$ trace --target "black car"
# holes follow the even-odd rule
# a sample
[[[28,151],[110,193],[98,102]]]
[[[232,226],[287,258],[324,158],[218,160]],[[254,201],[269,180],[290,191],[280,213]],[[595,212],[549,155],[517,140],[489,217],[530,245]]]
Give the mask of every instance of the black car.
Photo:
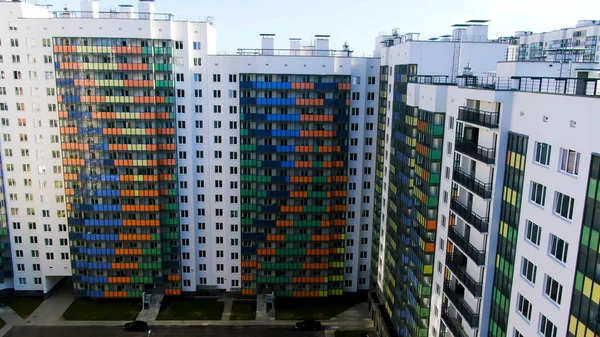
[[[143,332],[148,330],[149,327],[147,323],[143,321],[132,321],[134,322],[127,323],[121,328],[125,331],[139,331]]]
[[[295,329],[301,331],[315,331],[322,330],[322,325],[320,321],[312,320],[306,320],[301,322],[297,322],[295,325]]]

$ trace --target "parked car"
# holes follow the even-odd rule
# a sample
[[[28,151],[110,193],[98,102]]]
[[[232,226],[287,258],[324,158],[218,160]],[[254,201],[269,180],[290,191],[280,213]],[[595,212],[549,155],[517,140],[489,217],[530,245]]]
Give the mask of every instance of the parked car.
[[[149,327],[147,323],[143,321],[132,321],[134,322],[127,323],[123,325],[122,329],[125,331],[139,331],[143,332],[148,330]]]
[[[295,329],[301,331],[315,331],[322,330],[322,325],[320,321],[312,320],[306,320],[301,322],[297,322],[295,325]]]

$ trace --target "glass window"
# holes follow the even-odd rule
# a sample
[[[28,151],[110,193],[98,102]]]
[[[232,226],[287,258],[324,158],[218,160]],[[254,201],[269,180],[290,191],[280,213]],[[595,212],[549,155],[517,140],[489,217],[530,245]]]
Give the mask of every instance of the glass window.
[[[578,175],[579,164],[580,160],[580,153],[573,150],[561,148],[561,152],[560,157],[561,157],[559,169],[564,172],[575,175]]]
[[[540,227],[536,224],[528,220],[527,219],[526,237],[529,241],[539,247],[541,235],[541,227]]]
[[[561,303],[563,286],[551,277],[547,275],[545,277],[544,293],[553,301],[560,305]]]
[[[556,337],[557,335],[557,327],[548,319],[542,313],[540,320],[540,325],[539,332],[545,337]]]
[[[550,242],[549,246],[550,250],[550,254],[556,258],[560,261],[566,263],[567,257],[568,247],[568,243],[553,234],[550,234]]]
[[[532,306],[532,305],[525,297],[520,294],[518,294],[517,305],[517,309],[524,317],[526,319],[529,321],[531,320]]]
[[[535,284],[536,275],[537,271],[537,266],[527,259],[528,258],[522,257],[522,262],[521,275],[525,277],[528,281],[534,284]]]
[[[545,204],[546,190],[546,186],[543,185],[539,183],[532,181],[530,195],[530,200],[535,203],[544,206]]]
[[[542,165],[548,166],[550,162],[551,146],[550,144],[540,142],[536,142],[535,145],[535,150],[534,161]]]
[[[563,217],[571,220],[573,216],[574,199],[567,195],[563,194],[559,192],[555,192],[555,205],[554,212],[559,215]]]

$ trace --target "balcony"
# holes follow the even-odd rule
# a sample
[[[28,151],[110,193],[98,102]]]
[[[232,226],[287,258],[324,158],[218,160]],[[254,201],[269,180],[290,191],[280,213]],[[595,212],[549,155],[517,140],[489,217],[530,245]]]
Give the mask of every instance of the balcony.
[[[447,308],[442,309],[442,314],[441,316],[443,321],[446,326],[450,331],[454,337],[469,337],[460,324],[456,319],[450,316],[447,310]]]
[[[491,184],[481,181],[472,176],[467,174],[459,169],[454,168],[453,180],[457,182],[475,194],[478,195],[484,199],[491,199],[492,195],[492,188]]]
[[[455,150],[484,163],[493,165],[495,163],[495,159],[496,149],[483,147],[475,143],[469,141],[462,138],[457,138],[455,148]]]
[[[448,236],[455,244],[457,246],[467,255],[479,266],[483,266],[485,263],[485,250],[480,250],[475,247],[470,243],[451,226],[448,231]]]
[[[454,289],[451,288],[450,284],[447,280],[444,284],[444,294],[454,306],[457,310],[464,318],[468,325],[473,329],[477,329],[479,326],[479,314],[474,312],[464,300],[464,299],[458,296]]]
[[[465,205],[458,201],[458,199],[452,198],[450,206],[451,210],[457,214],[465,221],[470,224],[475,228],[481,233],[487,233],[489,225],[489,218],[483,218],[478,215],[471,210]]]
[[[452,272],[465,287],[476,297],[481,297],[482,293],[482,282],[477,282],[468,274],[464,268],[460,263],[460,258],[457,256],[449,253],[446,257],[446,264]]]
[[[481,126],[492,129],[497,129],[499,126],[499,112],[492,112],[464,107],[459,107],[458,120]]]

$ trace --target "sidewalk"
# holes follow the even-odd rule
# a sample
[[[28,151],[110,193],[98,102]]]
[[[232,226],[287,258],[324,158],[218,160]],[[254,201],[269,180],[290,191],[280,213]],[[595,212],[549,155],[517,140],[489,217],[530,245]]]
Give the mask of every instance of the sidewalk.
[[[57,289],[55,293],[43,301],[27,319],[26,321],[28,324],[41,325],[49,325],[61,319],[63,313],[67,310],[74,300],[73,288],[72,281],[69,279],[61,285],[59,289]]]
[[[222,315],[222,321],[230,321],[231,314],[233,303],[233,299],[231,298],[224,298],[219,300],[219,301],[224,302],[224,309]]]

